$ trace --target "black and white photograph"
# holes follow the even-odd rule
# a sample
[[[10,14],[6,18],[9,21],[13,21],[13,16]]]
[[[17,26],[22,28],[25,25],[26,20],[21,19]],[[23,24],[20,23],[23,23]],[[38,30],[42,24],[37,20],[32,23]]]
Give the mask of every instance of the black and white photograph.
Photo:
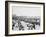
[[[13,7],[12,19],[12,30],[19,31],[23,30],[21,31],[26,30],[39,30],[40,28],[40,17],[41,19],[40,12],[40,7],[35,7],[37,8],[33,7],[35,8],[31,7],[23,7],[19,6],[21,7],[17,6],[19,7],[13,6],[12,9]],[[33,10],[34,10],[34,11],[33,12]]]
[[[6,35],[23,35],[30,34],[28,35],[39,34],[44,34],[45,30],[45,29],[44,26],[45,28],[45,23],[43,22],[45,22],[44,18],[46,17],[43,17],[45,12],[44,9],[45,6],[44,3],[40,3],[32,2],[23,2],[17,1],[19,2],[15,1],[16,2],[12,1],[11,2],[10,1],[6,2],[6,6],[5,4],[6,10],[6,16],[9,16],[7,17],[6,18],[7,21],[6,22],[7,26],[6,24]],[[7,18],[8,18],[8,19],[7,20]]]

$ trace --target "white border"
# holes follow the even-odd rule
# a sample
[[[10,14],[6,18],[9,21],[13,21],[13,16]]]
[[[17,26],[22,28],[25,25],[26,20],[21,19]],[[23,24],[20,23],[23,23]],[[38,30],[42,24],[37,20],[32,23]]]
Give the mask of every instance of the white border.
[[[38,33],[43,32],[43,5],[38,5],[34,4],[36,5],[32,4],[24,4],[18,3],[14,4],[16,3],[10,3],[9,1],[8,9],[9,13],[8,11],[9,15],[8,21],[9,20],[8,22],[10,23],[8,23],[9,25],[8,24],[9,34],[20,34],[23,33],[21,34],[30,33]],[[31,7],[41,7],[41,26],[40,30],[35,30],[23,31],[12,31],[12,6],[22,6],[26,7],[24,6]]]

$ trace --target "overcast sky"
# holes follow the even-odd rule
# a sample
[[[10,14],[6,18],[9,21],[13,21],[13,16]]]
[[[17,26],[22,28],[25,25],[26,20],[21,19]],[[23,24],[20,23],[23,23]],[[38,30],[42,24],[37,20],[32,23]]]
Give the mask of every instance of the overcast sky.
[[[13,6],[12,9],[12,13],[13,15],[22,16],[40,16],[41,14],[41,8],[39,7],[27,7],[17,6]]]

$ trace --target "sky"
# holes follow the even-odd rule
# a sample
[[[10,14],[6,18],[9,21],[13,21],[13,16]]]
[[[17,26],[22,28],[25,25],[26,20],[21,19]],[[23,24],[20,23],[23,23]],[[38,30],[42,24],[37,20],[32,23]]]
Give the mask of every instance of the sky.
[[[41,8],[39,7],[28,7],[24,6],[26,7],[22,6],[13,6],[12,9],[12,13],[13,15],[22,16],[31,16],[29,17],[34,16],[40,16],[41,14]]]

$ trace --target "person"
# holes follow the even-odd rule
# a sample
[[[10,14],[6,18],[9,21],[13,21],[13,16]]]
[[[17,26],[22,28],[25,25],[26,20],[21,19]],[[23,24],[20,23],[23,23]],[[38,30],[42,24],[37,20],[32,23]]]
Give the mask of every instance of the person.
[[[33,24],[29,23],[28,25],[27,23],[28,30],[33,30]]]
[[[18,24],[18,20],[13,20],[12,23],[13,21],[12,29],[16,31],[20,30],[19,29]]]
[[[20,19],[18,22],[19,30],[24,30],[24,26],[22,25]]]

